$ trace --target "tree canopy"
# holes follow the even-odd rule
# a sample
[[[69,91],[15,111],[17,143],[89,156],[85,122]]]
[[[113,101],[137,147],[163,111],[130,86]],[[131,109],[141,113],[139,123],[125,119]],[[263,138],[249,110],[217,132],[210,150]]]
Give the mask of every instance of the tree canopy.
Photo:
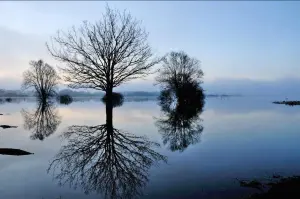
[[[39,61],[32,61],[30,62],[31,68],[24,72],[23,75],[23,81],[22,85],[23,89],[34,88],[35,91],[37,96],[41,99],[45,99],[56,94],[55,89],[59,82],[59,77],[54,68],[42,60],[37,60]]]
[[[112,93],[113,88],[118,86],[133,79],[143,77],[151,72],[150,70],[155,64],[159,63],[160,58],[153,58],[153,54],[151,48],[147,42],[148,34],[141,26],[140,22],[131,16],[129,12],[125,11],[121,12],[117,10],[112,9],[107,6],[106,11],[98,22],[93,24],[85,21],[79,29],[74,27],[67,32],[61,31],[53,38],[51,43],[47,45],[49,51],[53,57],[65,64],[65,67],[60,67],[64,75],[64,80],[68,83],[71,88],[91,88]]]
[[[179,52],[172,51],[174,52],[170,52],[163,60],[163,64],[162,67],[158,70],[159,74],[156,78],[156,80],[162,87],[171,89],[178,88],[179,85],[183,85],[186,83],[201,84],[202,82],[202,78],[204,74],[201,68],[200,61],[195,58],[192,58],[189,56],[183,51],[177,51]]]

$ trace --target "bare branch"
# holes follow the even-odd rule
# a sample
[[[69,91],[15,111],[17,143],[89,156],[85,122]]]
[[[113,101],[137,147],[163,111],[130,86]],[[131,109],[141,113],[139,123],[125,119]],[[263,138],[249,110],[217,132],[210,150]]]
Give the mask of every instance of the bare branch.
[[[167,55],[163,61],[163,65],[161,69],[159,70],[159,74],[156,79],[157,82],[165,88],[173,89],[177,88],[179,84],[184,85],[184,83],[189,82],[193,82],[196,84],[201,84],[202,82],[202,78],[204,74],[202,70],[201,71],[200,61],[194,58],[189,57],[185,52],[181,51],[177,52],[172,52]]]
[[[53,57],[65,64],[61,69],[64,75],[64,80],[73,88],[91,88],[111,92],[113,88],[118,86],[125,82],[138,78],[143,77],[150,73],[153,66],[162,60],[159,58],[153,58],[152,50],[147,42],[148,34],[141,26],[141,23],[134,18],[126,11],[122,12],[111,9],[107,5],[106,12],[99,21],[94,24],[89,23],[85,21],[81,27],[77,28],[74,27],[70,30],[66,32],[60,31],[52,40],[51,45],[47,44],[47,48]]]

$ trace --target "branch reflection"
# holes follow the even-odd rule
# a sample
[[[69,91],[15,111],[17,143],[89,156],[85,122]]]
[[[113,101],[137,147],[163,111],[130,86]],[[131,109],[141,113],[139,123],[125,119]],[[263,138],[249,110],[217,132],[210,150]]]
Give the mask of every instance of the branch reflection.
[[[39,100],[38,103],[37,109],[33,112],[27,111],[23,109],[22,109],[21,113],[23,117],[24,121],[24,128],[27,130],[32,130],[32,132],[31,139],[35,140],[36,139],[43,140],[47,137],[54,133],[57,129],[58,125],[61,123],[61,119],[55,106],[53,102],[46,100]]]
[[[156,164],[160,161],[166,161],[166,157],[153,150],[153,147],[159,146],[159,144],[151,141],[146,137],[136,136],[113,127],[113,103],[106,101],[106,123],[101,125],[91,126],[77,126],[79,125],[70,126],[67,131],[62,136],[68,139],[68,143],[62,147],[48,168],[48,172],[52,171],[54,176],[62,185],[66,183],[76,188],[80,185],[87,194],[94,191],[103,194],[105,198],[133,198],[142,195],[143,189],[146,185],[148,180],[148,171],[152,165]]]

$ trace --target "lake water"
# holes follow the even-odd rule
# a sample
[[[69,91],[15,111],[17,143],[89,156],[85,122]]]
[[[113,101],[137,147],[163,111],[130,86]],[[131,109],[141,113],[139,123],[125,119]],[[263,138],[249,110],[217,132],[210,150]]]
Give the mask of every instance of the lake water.
[[[53,105],[47,109],[48,117],[42,116],[35,121],[25,120],[25,115],[32,116],[38,108],[37,103],[33,100],[22,100],[18,102],[0,104],[0,125],[12,125],[18,128],[0,129],[0,148],[15,148],[34,153],[33,155],[19,156],[0,155],[0,198],[31,199],[55,199],[60,197],[64,199],[94,199],[103,198],[101,194],[93,191],[112,193],[118,185],[128,190],[136,191],[137,184],[144,183],[143,198],[241,198],[249,193],[248,189],[240,188],[236,179],[261,179],[277,173],[286,176],[300,173],[300,107],[271,104],[271,102],[278,99],[266,97],[232,97],[223,99],[217,98],[207,98],[205,103],[204,110],[197,121],[203,128],[202,133],[196,136],[194,141],[186,141],[184,136],[178,135],[163,143],[163,133],[158,131],[157,120],[163,116],[159,105],[154,99],[148,100],[125,100],[124,105],[113,109],[113,127],[137,137],[146,136],[149,140],[159,143],[161,147],[151,146],[151,151],[167,157],[167,163],[160,161],[149,163],[149,168],[141,172],[137,168],[127,171],[126,169],[117,174],[109,170],[110,166],[97,167],[97,159],[85,159],[84,155],[89,156],[90,154],[82,151],[80,155],[74,153],[64,163],[67,170],[63,170],[66,178],[70,175],[74,178],[80,178],[81,170],[86,179],[83,183],[79,183],[76,189],[68,184],[59,185],[59,179],[53,178],[61,173],[59,169],[46,172],[54,158],[61,150],[63,146],[71,146],[71,138],[65,140],[61,135],[72,125],[91,127],[95,127],[106,123],[106,112],[105,105],[99,100],[84,100],[76,101],[69,105]],[[79,142],[73,142],[75,148],[85,147],[89,151],[97,151],[97,142],[92,146],[84,146],[85,133]],[[107,157],[107,161],[115,154],[105,153],[105,146],[96,158]],[[113,187],[108,175],[112,174],[121,179]],[[134,181],[126,178],[132,174],[133,179],[147,174],[148,181],[138,179]],[[122,158],[136,155],[133,150],[132,154],[119,155],[121,160],[118,164],[122,165]],[[172,151],[170,145],[171,141],[179,146]],[[128,146],[121,146],[123,151],[132,146],[128,140]],[[88,164],[89,171],[83,169]],[[88,188],[89,194],[84,193]]]

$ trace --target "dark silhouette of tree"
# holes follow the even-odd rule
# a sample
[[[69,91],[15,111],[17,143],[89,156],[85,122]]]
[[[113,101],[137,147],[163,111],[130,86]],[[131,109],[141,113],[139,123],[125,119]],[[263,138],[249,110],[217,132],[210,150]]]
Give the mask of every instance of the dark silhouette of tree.
[[[31,68],[23,73],[23,82],[22,87],[23,89],[34,88],[37,96],[40,99],[46,100],[49,97],[56,95],[55,88],[58,85],[59,77],[53,67],[48,64],[43,62],[42,60],[37,60],[39,61],[32,61],[30,62]]]
[[[202,89],[196,81],[187,82],[183,82],[179,81],[176,86],[167,86],[167,88],[161,91],[159,98],[159,104],[163,113],[163,117],[157,120],[156,123],[163,138],[163,144],[169,144],[170,150],[175,151],[184,151],[190,144],[194,144],[199,142],[201,133],[203,131],[203,127],[200,124],[201,120],[199,117],[203,110],[204,102],[204,94]]]
[[[102,125],[92,126],[72,126],[62,135],[69,140],[68,144],[63,146],[50,165],[48,171],[53,170],[53,175],[59,180],[60,184],[68,184],[75,187],[81,186],[86,193],[95,191],[102,194],[107,198],[133,198],[142,195],[142,191],[148,180],[148,171],[151,166],[159,161],[166,161],[166,157],[153,150],[152,147],[159,146],[159,144],[150,141],[145,137],[140,137],[120,130],[113,127],[113,111],[112,100],[108,100],[106,104],[106,123]],[[59,171],[57,175],[55,171]]]
[[[202,82],[202,78],[204,74],[200,66],[200,61],[194,58],[189,57],[185,52],[181,51],[177,52],[172,52],[167,55],[163,60],[163,64],[161,68],[159,70],[159,74],[156,78],[156,81],[165,89],[170,89],[175,90],[179,89],[180,85],[184,85],[187,83],[192,83],[196,85],[200,85]]]
[[[57,128],[61,121],[61,119],[55,107],[54,106],[53,102],[47,100],[46,102],[42,101],[38,101],[38,105],[36,110],[33,112],[29,112],[23,109],[22,109],[21,113],[24,119],[24,128],[27,130],[32,130],[33,134],[31,135],[31,139],[36,140],[34,139],[44,140],[44,138],[49,136],[54,133],[57,129]]]
[[[161,93],[160,98],[159,105],[160,103],[163,116],[156,121],[156,124],[162,136],[163,142],[164,144],[168,144],[171,151],[184,151],[189,145],[194,144],[199,142],[203,127],[200,123],[201,123],[200,115],[202,112],[204,104],[204,98],[199,95],[190,96],[185,99],[173,99],[170,97],[169,90],[166,90]],[[171,105],[175,103],[174,107]]]
[[[151,68],[161,60],[159,59],[152,59],[152,50],[147,42],[148,34],[141,26],[141,23],[134,18],[126,11],[122,12],[112,9],[107,6],[106,12],[98,22],[94,24],[89,23],[85,21],[80,28],[73,28],[67,32],[59,32],[52,40],[51,45],[47,44],[48,49],[52,56],[58,60],[66,64],[66,66],[61,68],[64,73],[64,78],[71,88],[91,88],[105,91],[110,97],[114,88],[125,82],[138,78],[143,77],[149,73]]]
[[[158,99],[164,116],[156,121],[156,124],[163,137],[163,144],[169,144],[169,148],[173,151],[183,151],[191,144],[199,142],[201,132],[203,131],[203,127],[199,124],[201,120],[199,116],[202,112],[204,104],[204,98],[205,98],[202,87],[200,85],[202,82],[203,72],[200,67],[200,62],[194,58],[190,58],[185,52],[182,51],[178,52],[172,52],[165,57],[163,67],[159,70],[159,74],[156,79],[163,89]]]

